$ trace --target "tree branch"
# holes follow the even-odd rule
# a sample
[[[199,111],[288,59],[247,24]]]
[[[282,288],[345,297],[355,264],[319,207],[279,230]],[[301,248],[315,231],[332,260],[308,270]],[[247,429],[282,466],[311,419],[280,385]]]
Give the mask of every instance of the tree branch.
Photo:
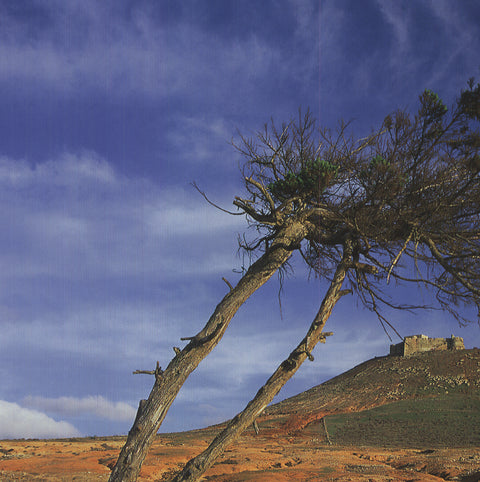
[[[161,378],[163,374],[163,370],[161,368],[158,360],[156,363],[156,368],[153,370],[136,370],[132,373],[135,374],[142,374],[155,375],[156,379],[160,379]]]
[[[271,214],[265,215],[267,214],[257,212],[250,204],[249,201],[243,199],[238,197],[235,197],[233,204],[239,208],[244,211],[244,213],[248,215],[253,219],[259,223],[274,226],[277,224],[275,218]]]
[[[480,296],[480,289],[478,289],[474,286],[468,281],[456,270],[449,264],[445,260],[442,256],[437,247],[435,243],[430,238],[423,236],[431,252],[434,257],[442,267],[460,283],[474,294],[477,296]]]
[[[191,184],[204,198],[208,203],[217,209],[228,214],[233,215],[243,215],[243,213],[236,212],[232,212],[225,209],[212,202],[207,196],[204,191],[200,190],[200,189],[194,180]]]
[[[268,191],[263,184],[257,181],[251,177],[245,177],[245,181],[255,186],[260,191],[267,201],[270,207],[271,213],[273,215],[274,215],[276,211],[275,206],[273,199]]]

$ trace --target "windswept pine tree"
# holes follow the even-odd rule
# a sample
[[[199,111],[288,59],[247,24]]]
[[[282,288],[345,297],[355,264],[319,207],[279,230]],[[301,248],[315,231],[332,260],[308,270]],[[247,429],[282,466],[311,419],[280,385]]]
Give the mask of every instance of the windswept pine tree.
[[[333,308],[343,295],[353,293],[364,306],[376,314],[384,326],[389,324],[381,308],[416,309],[395,297],[396,290],[384,290],[392,279],[400,284],[423,285],[432,291],[439,307],[450,312],[461,324],[477,319],[480,308],[480,131],[480,86],[472,81],[450,110],[433,91],[425,90],[419,99],[421,105],[415,115],[400,110],[387,116],[380,127],[365,138],[356,141],[350,134],[350,126],[343,123],[337,133],[318,128],[310,112],[278,129],[272,122],[251,139],[243,137],[237,148],[244,158],[243,171],[245,194],[232,201],[239,213],[245,215],[257,234],[254,240],[241,240],[240,245],[254,260],[242,278],[224,297],[203,329],[179,350],[164,372],[157,364],[154,387],[148,399],[140,403],[137,417],[109,481],[135,481],[146,453],[169,408],[187,377],[220,341],[230,321],[243,302],[261,286],[297,252],[316,276],[330,282],[307,334],[278,368],[243,411],[235,417],[204,452],[191,460],[173,481],[196,481],[231,442],[256,419],[286,382],[307,358],[313,359],[312,350],[326,335],[322,330]]]

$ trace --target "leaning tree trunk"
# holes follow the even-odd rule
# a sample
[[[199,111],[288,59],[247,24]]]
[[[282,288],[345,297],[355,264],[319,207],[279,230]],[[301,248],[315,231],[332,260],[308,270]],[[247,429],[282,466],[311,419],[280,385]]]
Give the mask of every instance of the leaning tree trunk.
[[[306,228],[302,222],[296,221],[282,227],[268,249],[248,270],[238,283],[221,301],[205,326],[195,337],[189,338],[190,342],[183,350],[174,347],[176,354],[164,372],[158,367],[150,373],[155,374],[155,382],[148,399],[140,402],[136,418],[108,482],[125,482],[136,481],[145,457],[166,414],[183,384],[190,374],[220,341],[229,323],[239,307],[281,267],[290,257],[293,249],[297,248],[306,235]]]
[[[188,462],[181,472],[174,477],[170,482],[196,482],[206,470],[213,465],[217,457],[221,455],[227,446],[231,443],[249,426],[254,422],[284,385],[295,373],[307,357],[313,361],[311,352],[317,343],[325,339],[326,334],[322,334],[322,330],[336,303],[345,294],[350,293],[350,290],[341,290],[342,285],[349,267],[351,252],[347,246],[342,260],[337,267],[335,274],[318,312],[308,331],[306,336],[286,360],[282,363],[241,413],[237,414],[228,424],[226,428],[219,434],[215,438],[206,450]]]

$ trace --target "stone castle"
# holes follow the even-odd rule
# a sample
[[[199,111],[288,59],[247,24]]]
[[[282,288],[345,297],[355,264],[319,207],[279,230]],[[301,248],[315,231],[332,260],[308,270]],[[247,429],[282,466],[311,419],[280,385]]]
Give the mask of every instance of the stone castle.
[[[422,352],[430,351],[453,350],[465,350],[463,338],[452,335],[450,338],[430,338],[425,335],[414,335],[405,337],[403,341],[397,344],[390,345],[390,355],[399,356],[407,356]]]

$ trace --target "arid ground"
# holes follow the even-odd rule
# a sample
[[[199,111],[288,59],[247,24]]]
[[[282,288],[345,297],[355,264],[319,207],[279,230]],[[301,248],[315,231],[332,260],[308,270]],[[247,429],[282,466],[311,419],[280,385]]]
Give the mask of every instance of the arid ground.
[[[224,481],[429,481],[449,480],[480,481],[480,447],[451,449],[439,448],[411,449],[352,446],[328,446],[323,443],[323,436],[316,437],[313,431],[293,436],[273,433],[255,436],[253,432],[245,435],[206,473],[203,480]],[[0,481],[107,481],[111,470],[107,467],[113,463],[123,442],[121,438],[94,438],[51,441],[5,441],[1,443]],[[198,431],[182,434],[171,434],[158,437],[146,460],[139,481],[165,481],[191,457],[206,447],[211,435],[210,431]]]

